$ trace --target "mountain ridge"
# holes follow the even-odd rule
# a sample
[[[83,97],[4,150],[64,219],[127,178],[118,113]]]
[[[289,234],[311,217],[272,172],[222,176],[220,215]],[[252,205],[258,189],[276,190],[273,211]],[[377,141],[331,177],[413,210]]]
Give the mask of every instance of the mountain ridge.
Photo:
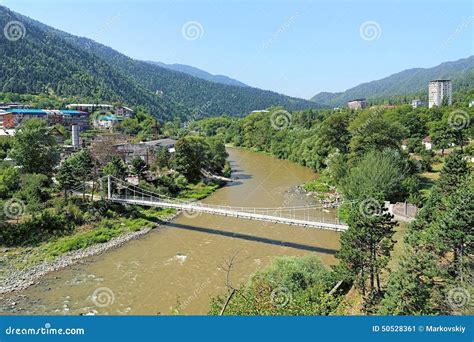
[[[176,63],[168,64],[162,62],[150,61],[145,61],[148,63],[172,70],[185,73],[189,75],[209,81],[222,84],[238,86],[245,87],[249,87],[248,85],[227,76],[223,75],[216,74],[212,74],[199,68],[195,67],[189,65]]]
[[[454,61],[444,62],[436,66],[429,68],[414,68],[406,69],[388,76],[380,79],[362,83],[346,90],[341,92],[321,92],[312,97],[311,100],[326,106],[341,106],[345,104],[349,101],[356,98],[365,98],[368,100],[374,100],[378,98],[416,94],[427,94],[428,84],[430,80],[441,78],[448,78],[453,80],[454,91],[456,87],[458,79],[469,78],[474,86],[474,55]]]
[[[80,37],[64,32],[0,6],[0,24],[3,28],[9,21],[19,21],[26,27],[26,35],[15,42],[4,39],[0,45],[0,65],[3,71],[0,75],[0,91],[6,92],[38,94],[44,92],[52,92],[61,96],[75,96],[83,100],[94,101],[100,100],[122,102],[131,105],[144,105],[150,108],[153,115],[162,120],[178,117],[184,120],[227,114],[237,116],[245,115],[253,110],[263,109],[273,106],[282,106],[290,110],[317,108],[317,104],[307,100],[296,98],[257,88],[226,85],[208,81],[131,58],[109,47],[84,37]]]

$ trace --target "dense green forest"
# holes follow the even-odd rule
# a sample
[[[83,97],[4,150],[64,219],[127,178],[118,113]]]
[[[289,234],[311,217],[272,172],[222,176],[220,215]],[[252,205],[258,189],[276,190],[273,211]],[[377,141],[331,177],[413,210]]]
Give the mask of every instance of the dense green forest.
[[[197,121],[189,128],[200,135],[219,137],[234,145],[264,152],[305,165],[320,173],[319,178],[304,187],[323,193],[335,188],[343,200],[340,214],[350,227],[341,236],[341,247],[336,255],[339,260],[338,266],[330,270],[316,264],[302,266],[306,261],[278,261],[237,288],[229,288],[228,296],[214,298],[211,313],[218,314],[224,306],[226,314],[345,314],[353,304],[346,301],[347,289],[352,287],[363,299],[357,312],[368,314],[449,314],[470,309],[464,304],[456,304],[459,297],[472,290],[472,228],[474,224],[472,201],[473,188],[472,167],[469,163],[474,151],[472,143],[474,110],[464,105],[429,109],[425,107],[415,109],[406,105],[394,108],[376,107],[364,110],[320,110],[288,112],[280,108],[273,108],[267,113],[253,113],[242,119],[228,117],[214,118]],[[396,241],[394,236],[401,228],[384,206],[384,201],[413,203],[422,208],[416,219]],[[291,298],[286,305],[271,305],[264,299],[280,290],[285,289],[284,298]],[[336,283],[342,279],[346,287],[330,296],[328,292]],[[433,149],[428,151],[421,143],[425,136],[431,136]],[[435,164],[443,166],[437,180],[432,170]],[[310,275],[322,273],[322,278],[315,281]],[[397,255],[394,257],[394,245],[398,243]],[[401,146],[402,140],[406,140],[405,151]]]
[[[256,88],[225,85],[207,81],[145,62],[132,59],[110,48],[85,38],[76,37],[52,28],[0,6],[0,24],[3,28],[8,21],[17,20],[22,22],[27,33],[22,39],[16,41],[2,40],[0,47],[0,64],[2,71],[0,75],[0,92],[8,92],[24,94],[55,94],[61,97],[74,97],[83,102],[95,102],[99,101],[122,102],[132,105],[146,105],[153,115],[162,121],[179,116],[184,121],[197,117],[209,117],[226,113],[230,115],[242,115],[250,111],[264,108],[274,105],[281,105],[291,109],[314,108],[318,106],[314,102],[290,97]]]
[[[323,92],[314,96],[311,100],[323,105],[333,107],[345,105],[349,101],[356,98],[365,98],[371,103],[382,103],[388,100],[393,103],[408,103],[415,98],[420,98],[427,101],[427,89],[429,81],[436,79],[453,79],[453,91],[459,91],[470,90],[471,95],[473,95],[474,81],[474,55],[457,61],[443,63],[437,66],[430,68],[416,68],[405,70],[382,79],[361,84],[342,92],[334,93]]]

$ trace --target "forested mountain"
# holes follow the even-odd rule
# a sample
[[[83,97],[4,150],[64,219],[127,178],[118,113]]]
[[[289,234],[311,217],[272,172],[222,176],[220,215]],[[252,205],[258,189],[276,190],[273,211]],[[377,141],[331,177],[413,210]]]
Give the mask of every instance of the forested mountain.
[[[446,62],[432,68],[418,68],[408,69],[379,80],[369,82],[358,85],[343,92],[332,93],[328,92],[322,92],[314,96],[311,100],[319,104],[330,106],[342,106],[352,99],[359,98],[365,98],[369,100],[374,100],[410,94],[427,95],[428,83],[434,79],[453,79],[453,91],[457,91],[474,87],[474,55],[470,57],[451,62]]]
[[[175,64],[168,64],[160,62],[148,61],[146,62],[168,69],[188,74],[189,75],[213,82],[222,84],[239,86],[244,87],[248,87],[248,85],[224,75],[214,75],[198,68],[192,66],[181,64],[173,63]]]
[[[61,96],[75,96],[84,101],[117,101],[132,105],[144,105],[150,108],[152,114],[161,119],[171,118],[178,116],[184,118],[214,116],[226,113],[232,115],[242,115],[254,110],[279,105],[291,110],[317,107],[314,102],[290,97],[273,92],[250,87],[230,86],[207,81],[179,72],[172,71],[146,62],[132,59],[108,47],[86,38],[77,37],[50,27],[0,6],[0,27],[5,27],[10,21],[20,21],[27,31],[23,38],[11,41],[2,36],[0,40],[0,92],[30,93],[53,92]]]

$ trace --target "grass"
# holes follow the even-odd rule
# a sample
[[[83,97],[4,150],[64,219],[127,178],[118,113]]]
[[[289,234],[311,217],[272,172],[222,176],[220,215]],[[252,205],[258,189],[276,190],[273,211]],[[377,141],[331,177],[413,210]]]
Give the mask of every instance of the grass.
[[[197,184],[189,184],[186,189],[179,194],[178,198],[183,200],[190,199],[195,199],[197,200],[202,199],[208,196],[213,193],[213,192],[219,188],[219,185],[215,184],[205,184],[201,182]]]
[[[432,166],[432,170],[428,172],[425,172],[420,175],[421,185],[421,191],[420,189],[421,194],[425,197],[429,194],[436,180],[439,178],[440,172],[443,166],[443,162],[437,162],[439,163],[434,163]]]
[[[56,258],[69,252],[83,249],[98,244],[105,243],[116,237],[128,232],[134,232],[139,231],[144,228],[150,228],[174,214],[176,210],[170,209],[157,210],[152,208],[144,209],[138,207],[140,213],[140,217],[134,218],[127,218],[123,217],[102,219],[100,222],[94,225],[87,224],[76,228],[72,235],[52,239],[35,247],[23,247],[9,248],[4,255],[5,257],[1,264],[0,279],[4,278],[13,271],[25,269],[34,265],[44,262],[51,262]]]
[[[303,188],[307,191],[315,192],[320,193],[324,193],[329,192],[331,188],[330,187],[328,179],[325,176],[321,175],[316,179],[308,182],[303,185]]]

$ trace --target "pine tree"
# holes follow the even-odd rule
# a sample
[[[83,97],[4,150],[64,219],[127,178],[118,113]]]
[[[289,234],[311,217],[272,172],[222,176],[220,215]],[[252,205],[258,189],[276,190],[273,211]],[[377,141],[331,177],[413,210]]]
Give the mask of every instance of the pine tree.
[[[463,180],[466,176],[470,174],[470,170],[468,165],[466,161],[463,157],[463,154],[459,151],[455,151],[445,158],[445,163],[441,171],[439,181],[440,188],[443,193],[447,195],[452,194]]]

